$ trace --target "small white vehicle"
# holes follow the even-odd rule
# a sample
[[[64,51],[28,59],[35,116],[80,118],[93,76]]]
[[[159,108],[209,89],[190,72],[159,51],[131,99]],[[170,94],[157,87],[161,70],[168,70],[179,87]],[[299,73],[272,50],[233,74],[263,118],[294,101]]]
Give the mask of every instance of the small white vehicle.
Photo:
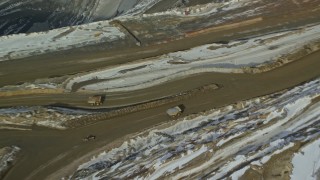
[[[183,112],[185,108],[184,105],[180,105],[173,107],[167,110],[166,112],[170,117],[175,118],[180,116]]]

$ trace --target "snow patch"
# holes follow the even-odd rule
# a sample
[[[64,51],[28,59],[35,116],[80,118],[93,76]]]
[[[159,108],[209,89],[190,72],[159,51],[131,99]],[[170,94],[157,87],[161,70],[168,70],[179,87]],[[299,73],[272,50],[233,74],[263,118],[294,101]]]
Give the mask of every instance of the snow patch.
[[[292,161],[293,167],[292,175],[290,176],[292,180],[302,180],[300,179],[309,180],[315,180],[319,178],[320,172],[320,139],[317,139],[317,140],[307,145],[303,148],[302,148],[300,152],[296,153],[293,157]]]

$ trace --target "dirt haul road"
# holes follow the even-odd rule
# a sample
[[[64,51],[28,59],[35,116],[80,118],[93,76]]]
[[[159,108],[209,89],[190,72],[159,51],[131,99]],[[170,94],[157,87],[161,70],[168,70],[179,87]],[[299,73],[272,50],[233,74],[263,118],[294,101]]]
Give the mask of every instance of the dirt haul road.
[[[43,179],[50,174],[70,163],[74,160],[93,150],[124,136],[131,133],[137,132],[153,125],[170,120],[165,114],[165,110],[174,104],[170,104],[160,107],[113,118],[82,128],[74,129],[63,131],[50,130],[42,128],[34,127],[33,131],[23,131],[21,132],[0,130],[0,146],[19,145],[22,149],[23,156],[8,174],[5,179],[24,179],[27,177],[30,179]],[[232,75],[213,73],[215,74],[204,74],[192,77],[189,82],[194,82],[203,78],[208,80],[213,79],[217,81],[222,82],[223,88],[212,93],[206,94],[179,102],[177,103],[184,103],[187,107],[185,115],[220,106],[232,103],[237,101],[267,94],[286,88],[294,86],[303,82],[320,76],[320,60],[319,62],[320,52],[316,52],[300,60],[266,73],[255,75]],[[97,141],[87,143],[83,143],[81,138],[92,133],[98,136]],[[179,87],[184,88],[183,84],[193,84],[181,82],[175,83]],[[162,86],[162,90],[166,87],[171,84],[167,84]]]
[[[231,99],[231,102],[237,100],[245,99],[254,96],[271,93],[300,83],[316,77],[320,74],[320,59],[319,61],[320,51],[317,51],[301,59],[295,61],[284,66],[268,72],[257,74],[238,74],[216,73],[207,73],[199,74],[170,82],[150,88],[134,91],[114,93],[108,93],[106,97],[106,102],[98,108],[109,108],[136,104],[167,96],[173,95],[200,87],[209,84],[217,84],[222,87],[220,90],[216,90],[203,94],[198,95],[196,98],[202,104],[206,102],[206,98],[212,96],[223,97],[227,96],[228,97],[235,92],[238,92],[243,98]],[[45,94],[21,96],[1,97],[0,102],[0,107],[13,106],[47,105],[53,105],[57,104],[84,107],[88,106],[87,102],[88,94],[78,93],[67,93],[65,94]],[[223,98],[221,102],[229,100],[227,98]],[[243,97],[245,95],[248,97]]]

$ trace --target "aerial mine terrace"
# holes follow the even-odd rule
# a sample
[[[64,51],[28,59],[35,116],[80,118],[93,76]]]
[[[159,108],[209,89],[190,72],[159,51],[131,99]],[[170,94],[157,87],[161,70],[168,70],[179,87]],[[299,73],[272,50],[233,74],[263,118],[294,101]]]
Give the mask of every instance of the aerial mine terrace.
[[[299,179],[319,179],[320,175],[320,117],[320,4],[318,0],[161,0],[75,1],[14,1],[0,2],[0,122],[0,178],[5,179]]]

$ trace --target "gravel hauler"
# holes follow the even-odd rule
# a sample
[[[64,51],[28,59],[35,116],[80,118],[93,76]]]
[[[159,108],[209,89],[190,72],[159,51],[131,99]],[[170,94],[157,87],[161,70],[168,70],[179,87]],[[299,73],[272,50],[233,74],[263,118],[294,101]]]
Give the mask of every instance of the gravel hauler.
[[[92,105],[93,106],[98,106],[103,104],[103,100],[104,100],[103,96],[99,95],[93,95],[95,96],[90,96],[88,99],[88,104]]]

